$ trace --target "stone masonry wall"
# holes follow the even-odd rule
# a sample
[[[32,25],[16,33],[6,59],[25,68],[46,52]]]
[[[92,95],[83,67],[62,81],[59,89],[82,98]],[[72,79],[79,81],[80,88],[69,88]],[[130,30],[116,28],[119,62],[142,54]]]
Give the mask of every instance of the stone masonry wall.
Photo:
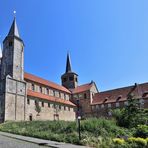
[[[21,81],[20,81],[7,77],[6,80],[6,84],[5,101],[5,121],[10,120],[14,120],[18,121],[21,120],[25,120],[25,115],[26,107],[25,109],[26,103],[26,83]]]
[[[51,101],[36,98],[30,97],[26,98],[29,99],[28,102],[30,104],[27,104],[26,120],[30,120],[29,117],[30,116],[32,116],[32,119],[35,120],[57,120],[57,119],[61,120],[70,121],[74,121],[75,119],[75,114],[74,107],[73,107],[66,105],[60,104],[55,104],[54,106],[54,102],[49,102]],[[40,109],[41,107],[41,111],[39,114],[35,109],[36,107],[35,102],[35,101],[36,99],[39,103]],[[44,105],[43,107],[42,105],[42,101]],[[60,105],[60,109],[59,110],[59,106],[57,105]],[[55,107],[56,105],[56,109]],[[57,115],[58,113],[58,117]]]

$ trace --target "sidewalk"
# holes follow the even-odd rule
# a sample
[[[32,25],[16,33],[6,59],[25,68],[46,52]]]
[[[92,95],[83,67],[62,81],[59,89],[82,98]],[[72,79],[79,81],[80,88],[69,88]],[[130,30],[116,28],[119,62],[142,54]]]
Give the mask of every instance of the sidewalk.
[[[49,146],[49,147],[58,148],[87,148],[89,147],[76,145],[65,143],[59,142],[47,140],[40,139],[31,137],[24,136],[13,134],[2,132],[0,132],[0,136],[1,135],[12,138],[21,140],[33,143],[40,145]]]

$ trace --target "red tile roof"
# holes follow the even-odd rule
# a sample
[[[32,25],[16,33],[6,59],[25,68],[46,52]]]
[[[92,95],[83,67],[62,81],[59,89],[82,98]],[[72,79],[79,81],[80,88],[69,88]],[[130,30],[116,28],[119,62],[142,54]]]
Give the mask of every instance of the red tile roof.
[[[98,104],[108,103],[112,103],[117,101],[117,99],[119,99],[118,101],[123,101],[127,100],[127,98],[128,92],[129,94],[134,87],[134,85],[132,86],[122,88],[114,89],[115,90],[110,90],[98,93],[96,93],[94,97],[91,105]],[[135,86],[135,88],[132,93],[133,93],[136,98],[138,98],[142,97],[145,92],[148,92],[148,83],[144,83],[142,84],[138,84],[136,88]]]
[[[70,94],[71,92],[66,88],[62,86],[52,82],[39,77],[28,73],[24,73],[24,79],[27,80],[35,82],[43,85],[48,86],[55,89],[60,90],[62,91]]]
[[[93,83],[91,83],[93,82],[82,85],[79,86],[74,89],[71,90],[73,94],[74,94],[86,91],[91,89]]]
[[[37,92],[35,92],[31,90],[27,90],[27,96],[35,97],[43,99],[50,101],[59,103],[68,105],[73,106],[77,106],[68,100],[66,100],[52,96],[47,95]]]

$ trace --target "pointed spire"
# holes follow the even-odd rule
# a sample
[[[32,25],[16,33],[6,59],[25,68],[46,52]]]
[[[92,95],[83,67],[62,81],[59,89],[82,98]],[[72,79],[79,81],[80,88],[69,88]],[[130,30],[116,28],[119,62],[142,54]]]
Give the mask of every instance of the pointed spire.
[[[13,36],[20,37],[19,34],[18,28],[16,22],[16,18],[14,16],[14,19],[9,32],[8,35],[9,36]]]
[[[66,73],[71,72],[71,64],[69,52],[68,51],[67,56],[66,69]]]

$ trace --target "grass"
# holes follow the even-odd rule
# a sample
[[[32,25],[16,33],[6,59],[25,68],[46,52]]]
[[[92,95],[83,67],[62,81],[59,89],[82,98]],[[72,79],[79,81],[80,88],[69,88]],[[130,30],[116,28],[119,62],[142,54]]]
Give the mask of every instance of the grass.
[[[108,120],[101,118],[100,119],[92,118],[93,119],[82,120],[81,123],[81,134],[82,140],[79,141],[78,136],[77,128],[77,124],[76,122],[56,121],[34,121],[28,122],[30,121],[16,122],[6,122],[2,124],[0,124],[0,131],[12,133],[17,134],[45,139],[50,140],[68,143],[70,143],[82,145],[87,145],[95,147],[102,148],[115,147],[116,143],[113,142],[113,139],[117,137],[118,135],[123,136],[127,136],[132,137],[133,135],[132,130],[131,130],[117,126],[115,121],[113,120]],[[124,146],[126,145],[121,145]]]

